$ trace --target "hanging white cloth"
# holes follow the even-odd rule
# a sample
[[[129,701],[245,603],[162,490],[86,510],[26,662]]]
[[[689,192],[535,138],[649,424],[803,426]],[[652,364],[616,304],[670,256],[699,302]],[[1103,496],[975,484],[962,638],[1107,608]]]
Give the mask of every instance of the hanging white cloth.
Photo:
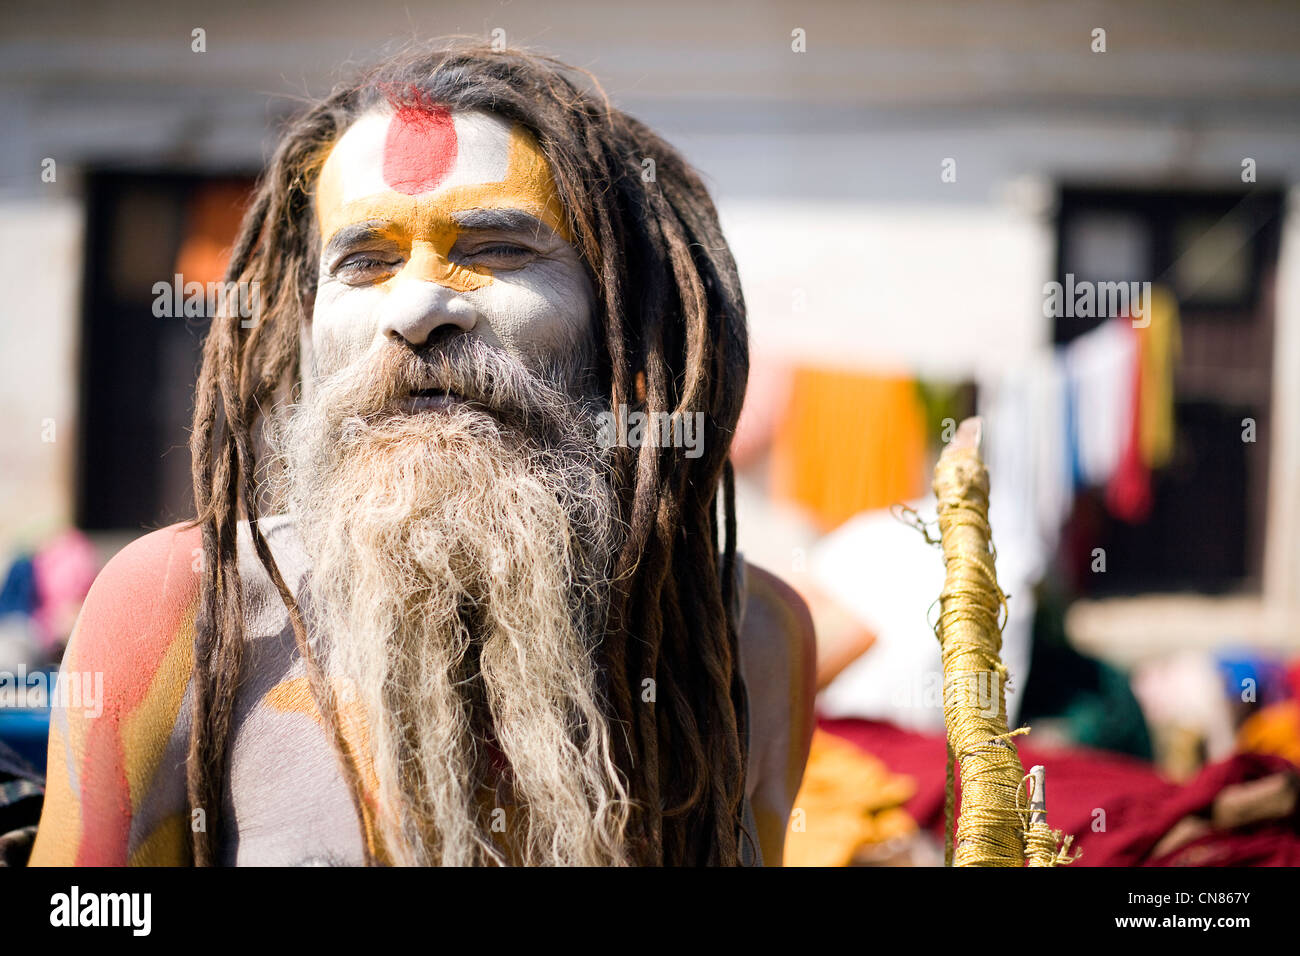
[[[1065,350],[1066,369],[1075,409],[1077,453],[1082,482],[1090,487],[1108,484],[1116,470],[1132,426],[1134,374],[1137,344],[1133,328],[1127,319],[1112,319],[1072,342]]]
[[[1035,580],[1041,577],[1057,547],[1061,527],[1071,511],[1074,492],[1067,424],[1067,379],[1061,354],[1052,350],[980,388],[980,414],[984,420],[981,453],[991,475],[990,518],[998,545],[1013,542],[1022,554],[1026,572]]]

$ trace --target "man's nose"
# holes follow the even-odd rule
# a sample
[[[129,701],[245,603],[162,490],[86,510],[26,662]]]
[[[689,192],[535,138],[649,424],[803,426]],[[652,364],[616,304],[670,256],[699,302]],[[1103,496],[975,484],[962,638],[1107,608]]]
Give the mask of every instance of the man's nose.
[[[472,304],[458,291],[432,281],[413,278],[407,278],[396,283],[385,303],[381,333],[387,338],[403,341],[412,348],[421,348],[437,330],[449,325],[464,331],[472,329],[477,321],[477,313]]]

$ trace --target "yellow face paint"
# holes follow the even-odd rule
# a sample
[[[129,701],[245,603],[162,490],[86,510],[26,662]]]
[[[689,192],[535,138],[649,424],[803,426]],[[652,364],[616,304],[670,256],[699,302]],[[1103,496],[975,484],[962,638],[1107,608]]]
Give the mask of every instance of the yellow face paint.
[[[407,278],[434,282],[463,293],[478,289],[493,281],[488,268],[459,265],[450,256],[461,231],[456,216],[471,210],[513,210],[531,215],[570,243],[572,239],[548,163],[531,133],[518,124],[512,126],[490,114],[460,114],[404,108],[392,113],[376,113],[359,120],[340,139],[323,165],[315,198],[323,244],[327,244],[342,228],[366,223],[388,233],[407,254],[403,268],[378,285],[387,287]]]

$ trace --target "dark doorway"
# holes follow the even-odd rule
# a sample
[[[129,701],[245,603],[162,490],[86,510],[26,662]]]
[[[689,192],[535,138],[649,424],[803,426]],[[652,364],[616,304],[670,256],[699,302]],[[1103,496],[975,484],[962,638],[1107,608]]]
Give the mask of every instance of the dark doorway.
[[[193,515],[188,443],[194,386],[209,315],[175,314],[174,302],[160,303],[160,282],[171,288],[178,273],[182,283],[219,281],[252,181],[244,177],[215,178],[190,175],[99,172],[86,176],[88,203],[79,378],[80,384],[76,519],[82,529],[103,531],[153,528]]]
[[[1149,281],[1169,287],[1178,301],[1183,349],[1174,371],[1175,454],[1171,463],[1152,475],[1154,505],[1147,519],[1134,525],[1111,516],[1095,492],[1081,493],[1063,541],[1075,585],[1083,597],[1194,589],[1203,592],[1258,591],[1261,583],[1271,418],[1273,345],[1273,283],[1280,237],[1283,191],[1249,185],[1240,191],[1144,190],[1073,187],[1062,190],[1058,221],[1057,280]],[[1103,320],[1060,316],[1055,320],[1054,340],[1062,345],[1095,327]],[[1108,565],[1106,574],[1088,574],[1088,559],[1095,547],[1105,548]],[[1242,441],[1246,420],[1254,423],[1253,442]]]

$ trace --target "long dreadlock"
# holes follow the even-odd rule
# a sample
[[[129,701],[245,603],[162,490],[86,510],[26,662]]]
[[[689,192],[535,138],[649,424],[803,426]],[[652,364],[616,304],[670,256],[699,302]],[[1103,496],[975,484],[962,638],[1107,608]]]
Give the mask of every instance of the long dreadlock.
[[[615,450],[614,485],[627,534],[614,562],[615,585],[600,661],[619,768],[635,804],[627,833],[630,859],[645,864],[736,864],[746,834],[740,823],[747,756],[746,695],[739,669],[737,622],[733,616],[735,539],[732,474],[726,457],[742,401],[748,368],[745,312],[738,276],[711,201],[700,179],[675,150],[640,122],[611,106],[595,79],[550,57],[460,41],[397,56],[313,107],[290,125],[254,195],[231,256],[226,282],[259,283],[260,315],[251,328],[229,313],[215,319],[204,346],[191,439],[197,523],[202,527],[204,589],[196,625],[193,723],[187,772],[188,803],[206,811],[208,827],[193,834],[193,859],[201,866],[215,863],[223,783],[228,769],[228,740],[244,645],[241,584],[236,553],[238,521],[247,519],[256,553],[287,608],[313,696],[325,720],[363,829],[358,765],[341,732],[338,708],[308,641],[304,618],[259,529],[254,429],[273,400],[300,379],[300,331],[310,316],[320,254],[312,201],[316,174],[333,144],[356,117],[381,102],[435,102],[451,110],[486,109],[530,129],[551,164],[570,227],[599,294],[598,375],[612,407],[666,414],[704,412],[703,453],[694,460],[655,443]],[[642,175],[645,158],[653,159],[654,176]]]

